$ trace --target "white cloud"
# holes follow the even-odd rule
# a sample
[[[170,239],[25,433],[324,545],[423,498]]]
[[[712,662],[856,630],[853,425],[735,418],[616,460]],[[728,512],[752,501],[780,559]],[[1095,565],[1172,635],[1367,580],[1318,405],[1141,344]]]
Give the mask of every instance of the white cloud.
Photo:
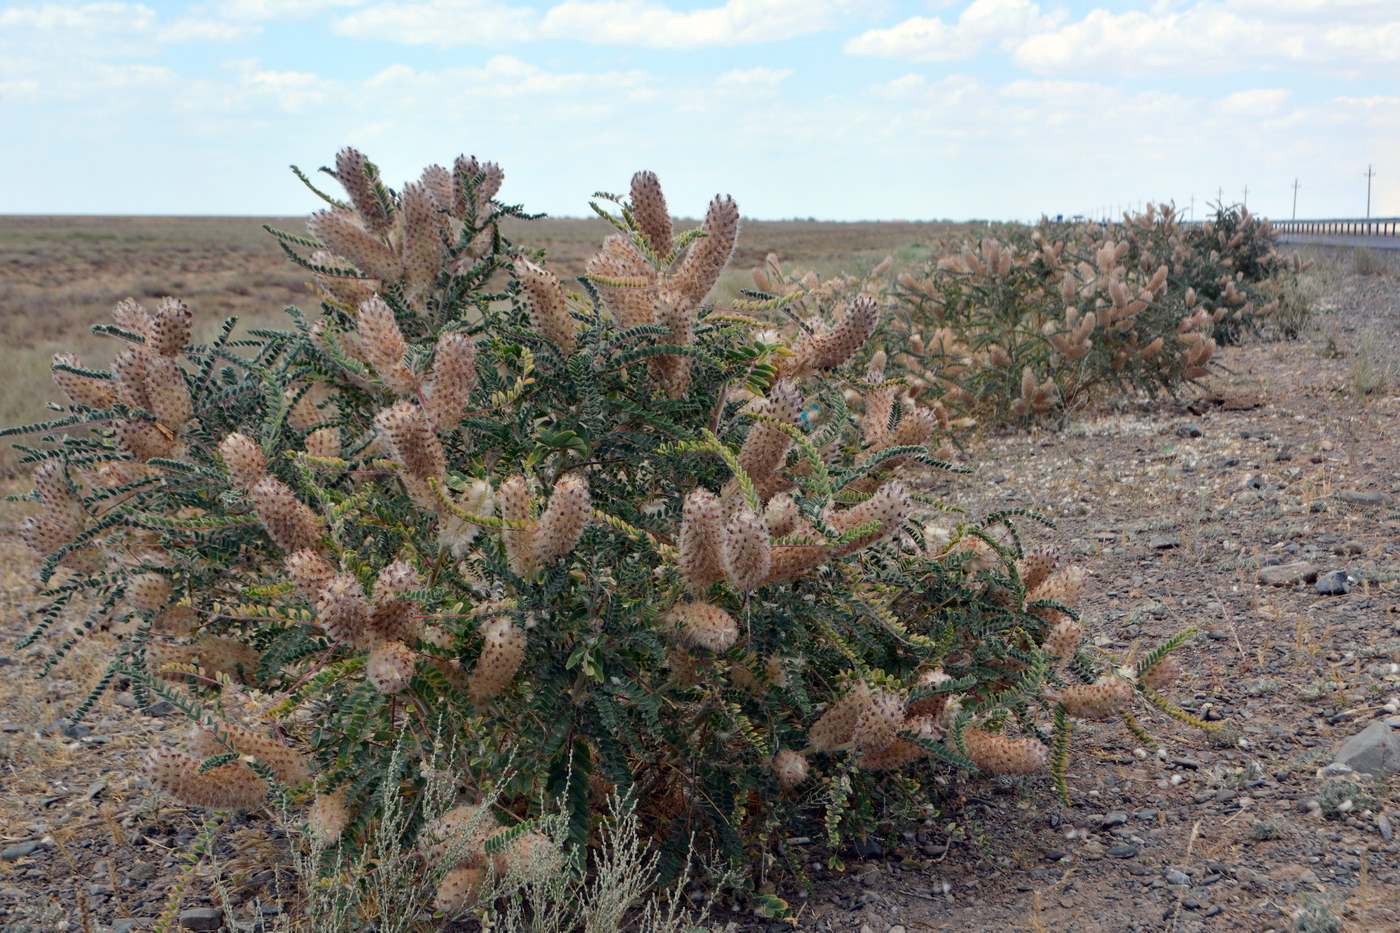
[[[1286,89],[1252,89],[1229,94],[1218,102],[1216,106],[1221,113],[1239,117],[1262,116],[1272,116],[1278,114],[1288,102],[1292,93]]]
[[[543,35],[555,38],[568,38],[597,43],[673,49],[780,41],[827,28],[842,15],[860,8],[859,0],[728,0],[723,5],[687,11],[677,11],[656,0],[565,0],[547,11],[542,28]]]
[[[1043,15],[1038,5],[1028,0],[974,0],[953,23],[934,17],[914,16],[890,28],[872,30],[848,40],[844,51],[853,54],[920,62],[941,62],[972,58],[991,43],[1003,44],[1053,27],[1062,18],[1057,15]]]
[[[1230,5],[1202,0],[1183,10],[1157,14],[1134,11],[1115,13],[1099,8],[1076,22],[1026,38],[1014,51],[1014,63],[1038,72],[1131,75],[1208,75],[1248,69],[1310,68],[1355,75],[1367,68],[1400,66],[1400,3],[1378,4],[1353,0],[1359,9],[1377,14],[1375,22],[1362,26],[1350,22],[1338,7],[1319,7],[1306,0],[1281,0],[1296,13],[1331,13],[1323,21],[1274,15],[1261,7],[1260,0],[1234,0]]]
[[[303,19],[334,9],[361,5],[366,0],[223,0],[213,7],[214,12],[225,18],[240,20]]]
[[[417,0],[417,2],[391,2],[378,4],[357,10],[332,22],[332,30],[337,34],[353,38],[391,41],[412,45],[436,45],[446,47],[465,45],[488,47],[514,44],[532,37],[537,29],[537,15],[533,9],[498,3],[493,0]]]

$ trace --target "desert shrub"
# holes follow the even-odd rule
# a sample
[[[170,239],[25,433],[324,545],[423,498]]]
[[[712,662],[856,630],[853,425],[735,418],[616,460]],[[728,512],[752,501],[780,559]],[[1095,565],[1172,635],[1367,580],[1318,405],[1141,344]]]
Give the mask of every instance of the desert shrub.
[[[439,896],[465,907],[484,872],[583,872],[609,798],[634,800],[638,830],[656,849],[659,878],[675,876],[694,854],[742,868],[753,883],[802,868],[782,841],[797,832],[822,838],[835,859],[842,841],[932,814],[946,773],[1052,774],[1062,793],[1074,718],[1131,720],[1138,701],[1193,721],[1164,698],[1185,632],[1127,666],[1084,650],[1075,608],[1085,577],[1048,548],[1024,549],[1011,512],[971,520],[918,493],[940,419],[903,395],[904,377],[867,346],[881,312],[873,297],[855,297],[826,326],[774,325],[788,299],[754,299],[720,311],[703,303],[734,249],[739,213],[731,198],[716,197],[699,229],[676,235],[656,176],[639,172],[629,194],[594,205],[616,228],[574,289],[500,234],[499,167],[465,158],[392,191],[362,154],[345,149],[331,171],[348,193],[308,220],[309,236],[277,232],[291,258],[315,275],[321,305],[314,316],[290,307],[291,327],[189,344],[190,309],[171,299],[150,310],[125,300],[97,331],[124,342],[110,373],[57,357],[53,379],[69,398],[63,417],[23,429],[42,441],[25,449],[44,508],[21,532],[41,554],[48,601],[29,643],[53,629],[52,664],[99,622],[126,633],[103,682],[129,676],[141,702],[164,697],[195,723],[182,748],[152,748],[146,768],[151,784],[190,806],[262,807],[273,791],[308,811],[315,833],[336,852],[374,846],[389,806],[424,794],[424,768],[446,722],[465,801],[436,819],[409,815],[403,856],[450,869]],[[572,856],[562,861],[540,827],[559,809]]]
[[[1367,276],[1384,274],[1386,270],[1385,262],[1377,251],[1368,247],[1356,247],[1353,252],[1353,269],[1355,274]]]

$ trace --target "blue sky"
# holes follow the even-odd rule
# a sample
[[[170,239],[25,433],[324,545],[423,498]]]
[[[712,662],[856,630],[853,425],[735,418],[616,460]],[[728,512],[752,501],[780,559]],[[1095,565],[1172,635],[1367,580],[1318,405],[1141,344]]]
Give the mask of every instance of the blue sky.
[[[1400,215],[1400,0],[691,0],[211,0],[205,3],[20,0],[0,5],[0,134],[0,213],[295,214],[316,206],[285,166],[320,167],[344,144],[363,149],[395,184],[463,152],[498,161],[506,170],[505,198],[554,214],[579,215],[595,189],[622,190],[637,168],[658,171],[676,213],[697,215],[715,191],[732,192],[746,215],[761,218],[1032,218],[1044,213],[1102,213],[1149,200],[1241,200],[1274,217],[1288,217],[1296,177],[1299,216],[1359,216],[1365,209],[1367,164],[1375,165],[1372,214]]]

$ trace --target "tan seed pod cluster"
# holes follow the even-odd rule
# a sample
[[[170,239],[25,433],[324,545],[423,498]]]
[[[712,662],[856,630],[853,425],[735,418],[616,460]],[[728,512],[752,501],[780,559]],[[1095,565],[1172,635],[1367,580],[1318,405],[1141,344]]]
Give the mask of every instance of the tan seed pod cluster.
[[[777,426],[763,421],[753,423],[738,456],[739,465],[758,488],[765,485],[782,466],[793,439]],[[793,426],[798,424],[805,400],[795,381],[785,379],[777,382],[770,388],[768,396],[751,405],[750,410],[753,414],[772,419],[777,422]]]
[[[672,220],[657,176],[651,171],[641,171],[634,174],[631,181],[631,212],[643,236],[654,253],[661,258],[667,256],[674,247]]]
[[[876,690],[855,720],[852,736],[855,749],[860,755],[872,755],[886,750],[895,740],[905,718],[904,703],[898,695],[883,690]]]
[[[247,763],[235,760],[202,773],[198,770],[202,760],[185,753],[170,749],[154,749],[146,755],[142,765],[153,786],[187,806],[223,809],[248,809],[260,805],[266,797],[268,786]]]
[[[1027,603],[1045,600],[1053,601],[1073,609],[1077,609],[1080,601],[1084,582],[1084,572],[1082,566],[1072,565],[1058,569],[1039,585],[1027,593],[1026,599]],[[1043,608],[1033,611],[1053,624],[1057,624],[1068,616],[1058,610]]]
[[[70,515],[62,512],[44,511],[27,517],[19,524],[18,533],[21,540],[38,554],[46,556],[73,542],[82,527]]]
[[[804,335],[793,348],[793,356],[784,358],[781,367],[783,373],[794,376],[801,376],[816,370],[833,369],[842,365],[854,355],[873,333],[879,317],[879,303],[872,297],[863,295],[853,300],[840,320],[830,330]]]
[[[149,403],[149,410],[162,425],[177,431],[191,419],[193,412],[191,398],[183,372],[173,358],[160,356],[147,356],[145,360],[145,393]]]
[[[910,702],[905,710],[910,718],[930,717],[936,720],[941,715],[949,697],[946,693],[927,696]],[[932,688],[953,679],[940,668],[922,671],[916,680],[917,687]]]
[[[410,601],[403,598],[384,602],[377,602],[371,606],[368,624],[370,634],[366,641],[393,641],[412,642],[420,633],[421,628],[417,615],[417,607]]]
[[[51,373],[54,384],[76,405],[81,405],[97,408],[108,408],[117,401],[117,393],[110,380],[68,371],[64,367],[83,369],[82,364],[76,355],[69,353],[58,353],[53,356],[51,364]]]
[[[416,402],[409,399],[403,399],[375,415],[375,426],[389,449],[394,460],[411,476],[421,481],[445,479],[446,457],[441,442]]]
[[[313,549],[301,549],[287,556],[284,565],[290,580],[297,588],[302,597],[311,603],[315,603],[322,589],[336,574],[334,568]]]
[[[483,627],[483,648],[468,678],[470,697],[476,703],[493,698],[504,692],[513,680],[523,661],[526,645],[526,634],[508,618],[496,616]]]
[[[407,688],[415,673],[415,656],[413,651],[401,641],[385,641],[375,646],[369,653],[365,668],[367,678],[376,691],[384,695],[398,694]]]
[[[312,214],[307,221],[308,232],[331,251],[347,260],[356,269],[373,279],[395,281],[399,278],[400,266],[397,256],[384,240],[367,229],[355,212],[342,210],[324,210]]]
[[[152,422],[141,420],[120,420],[113,425],[114,436],[119,447],[137,460],[146,461],[171,455],[178,446],[174,434]]]
[[[459,866],[446,873],[438,884],[432,905],[435,910],[442,911],[447,918],[453,917],[472,905],[476,900],[485,879],[484,868],[470,866]]]
[[[327,426],[317,429],[306,436],[304,445],[306,453],[313,457],[323,459],[334,459],[339,457],[341,452],[341,438],[339,429]]]
[[[801,784],[807,779],[809,770],[808,761],[801,753],[788,749],[783,749],[772,758],[771,765],[775,779],[780,789],[789,790]]]
[[[590,258],[586,265],[587,274],[596,280],[596,284],[607,308],[620,328],[627,329],[653,323],[659,292],[656,269],[640,254],[625,236],[615,235],[607,238],[599,253]]]
[[[410,293],[418,299],[427,293],[435,283],[442,269],[446,253],[442,217],[427,186],[421,183],[410,182],[404,186],[401,193],[400,216],[402,223],[402,247],[400,257],[403,277]]]
[[[467,334],[461,331],[452,331],[441,336],[435,350],[431,382],[425,391],[425,402],[430,422],[439,432],[448,432],[456,428],[466,412],[468,399],[477,381],[475,345]]]
[[[1073,659],[1084,639],[1084,626],[1079,621],[1066,616],[1054,625],[1046,637],[1042,647],[1049,656],[1058,660],[1065,661]]]
[[[782,537],[790,534],[797,524],[801,516],[796,503],[786,492],[775,496],[769,500],[764,512],[764,520],[772,537]]]
[[[686,602],[677,604],[665,617],[676,629],[682,641],[691,646],[719,653],[725,651],[738,640],[738,624],[732,616],[719,607],[704,602]]]
[[[1161,692],[1178,680],[1184,669],[1184,665],[1179,656],[1173,654],[1169,654],[1148,670],[1139,676],[1139,682],[1145,689],[1155,692]]]
[[[767,524],[762,516],[746,506],[739,509],[725,526],[722,539],[721,557],[726,577],[731,586],[742,592],[746,592],[760,585],[769,575],[771,564],[770,538]]]
[[[590,518],[591,502],[588,484],[582,476],[571,473],[562,477],[556,482],[547,505],[536,523],[532,539],[536,562],[546,563],[571,553],[578,543]]]
[[[182,672],[161,670],[168,665],[190,665],[202,669],[206,676],[213,678],[222,676],[251,683],[258,670],[261,654],[254,648],[231,638],[208,636],[190,645],[152,644],[148,650],[148,664],[151,670],[164,679],[174,682],[184,682],[188,679]],[[166,611],[189,609],[178,606]],[[173,628],[166,623],[163,628]]]
[[[316,547],[321,529],[321,521],[311,509],[295,497],[290,488],[274,477],[264,477],[253,486],[250,496],[252,507],[271,539],[284,553],[291,554],[297,551]]]
[[[683,506],[677,553],[677,560],[681,579],[692,593],[702,592],[724,577],[722,558],[723,530],[723,508],[718,498],[707,490],[698,487],[686,497]]]
[[[557,874],[562,868],[561,854],[553,842],[544,834],[528,830],[501,846],[491,853],[492,868],[500,875],[509,878],[514,878],[526,883],[535,882]],[[503,828],[493,835],[499,835],[507,831]]]
[[[151,352],[171,358],[177,357],[190,341],[193,316],[189,308],[181,301],[172,297],[166,297],[160,302],[155,311],[150,316],[150,321],[147,347]]]
[[[536,565],[535,550],[533,544],[533,522],[532,499],[527,480],[521,476],[511,476],[502,483],[499,490],[499,498],[502,520],[513,523],[524,523],[524,527],[506,529],[502,531],[502,538],[508,563],[515,574],[526,579],[533,577]]]
[[[1106,720],[1126,710],[1132,703],[1134,692],[1133,684],[1125,678],[1110,674],[1102,676],[1092,684],[1077,684],[1061,689],[1055,697],[1064,707],[1068,714],[1077,718],[1091,720]]]
[[[373,592],[375,601],[381,603],[405,598],[414,590],[419,588],[422,584],[421,576],[415,568],[406,561],[397,560],[384,566],[377,576]]]
[[[350,814],[346,806],[344,790],[338,789],[330,793],[318,794],[308,810],[308,830],[311,838],[320,846],[330,846],[338,842],[350,822]]]
[[[1049,751],[1042,743],[1032,737],[1017,739],[969,727],[963,731],[963,741],[969,758],[981,771],[998,775],[1016,775],[1037,773],[1045,769],[1049,762]]]
[[[197,754],[208,756],[221,753],[231,748],[241,756],[252,758],[267,765],[282,783],[294,787],[309,779],[312,775],[302,754],[263,732],[233,722],[219,722],[213,728],[223,735],[222,740],[213,733],[208,726],[196,726],[194,739],[191,743]]]
[[[862,755],[858,760],[859,766],[869,770],[891,770],[905,766],[929,754],[929,750],[918,743],[902,738],[897,738],[881,751]],[[899,726],[900,731],[911,733],[928,742],[937,742],[946,735],[947,731],[933,716],[915,716],[907,719]]]
[[[577,348],[577,327],[569,312],[566,299],[558,278],[552,273],[524,259],[517,259],[514,265],[515,275],[520,282],[526,298],[527,309],[533,328],[561,350],[564,356],[572,356]]]
[[[240,433],[235,432],[228,435],[219,445],[219,453],[230,476],[237,485],[249,491],[262,479],[267,475],[267,461],[261,447],[252,439]]]
[[[705,235],[691,243],[672,277],[673,286],[693,305],[699,305],[711,291],[732,256],[737,240],[739,225],[739,208],[730,196],[717,196],[711,201],[701,228]]]
[[[912,511],[912,500],[906,487],[900,481],[892,480],[881,486],[870,498],[847,509],[831,512],[828,517],[828,522],[836,532],[844,533],[872,523],[876,524],[876,528],[858,536],[841,548],[840,553],[847,554],[868,546],[893,534],[901,527]]]
[[[168,577],[160,573],[148,572],[131,579],[126,591],[126,597],[136,608],[150,612],[158,611],[168,604],[172,591],[172,586]]]
[[[1043,545],[1029,551],[1018,561],[1017,570],[1023,586],[1030,592],[1050,577],[1057,567],[1060,555],[1058,548],[1053,545]]]
[[[112,311],[112,317],[117,326],[146,340],[150,339],[152,327],[151,317],[148,311],[132,298],[128,297],[120,300]]]
[[[857,719],[871,701],[871,689],[862,681],[856,681],[846,693],[823,713],[811,727],[808,734],[808,742],[816,751],[829,751],[852,740]]]
[[[360,338],[360,344],[369,362],[385,385],[395,392],[405,395],[414,391],[416,379],[406,363],[407,345],[391,308],[382,298],[375,296],[359,305],[355,328]]]
[[[370,637],[369,621],[370,608],[358,579],[353,574],[341,573],[334,576],[321,587],[317,600],[316,612],[321,625],[332,640],[364,646]]]
[[[348,147],[339,151],[336,156],[336,178],[345,189],[356,214],[369,229],[379,234],[387,233],[391,223],[390,211],[386,202],[380,198],[377,183],[379,179],[377,170],[362,153],[355,149]]]

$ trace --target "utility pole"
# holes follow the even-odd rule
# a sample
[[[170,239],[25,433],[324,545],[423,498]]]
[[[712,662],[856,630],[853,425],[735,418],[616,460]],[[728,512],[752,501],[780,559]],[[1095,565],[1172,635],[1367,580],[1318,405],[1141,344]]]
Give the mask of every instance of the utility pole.
[[[1243,199],[1242,206],[1247,209],[1248,186],[1245,184],[1243,191]]]
[[[1190,197],[1190,207],[1188,211],[1188,221],[1192,220],[1194,216],[1194,193]]]
[[[1374,176],[1372,166],[1368,164],[1368,170],[1366,174],[1367,182],[1367,196],[1366,217],[1370,218],[1371,202],[1371,180]]]
[[[1295,180],[1293,187],[1293,202],[1292,219],[1296,220],[1296,215],[1297,193],[1300,186],[1297,177]]]

